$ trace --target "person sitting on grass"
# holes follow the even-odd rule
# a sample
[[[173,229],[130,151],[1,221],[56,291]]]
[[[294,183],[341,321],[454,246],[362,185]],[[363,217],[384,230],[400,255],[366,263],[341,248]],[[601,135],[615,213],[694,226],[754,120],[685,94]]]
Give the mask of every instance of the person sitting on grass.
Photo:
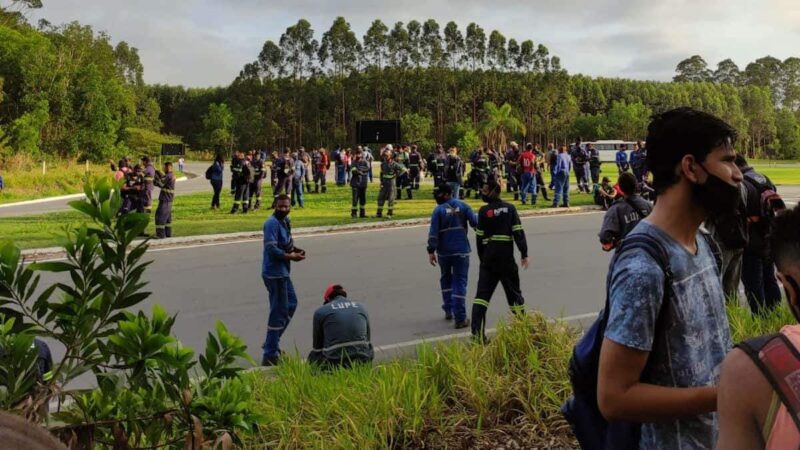
[[[371,363],[374,357],[368,313],[363,305],[348,299],[346,290],[339,283],[328,286],[324,294],[324,305],[317,309],[313,318],[313,348],[308,357],[308,361],[314,365],[327,369],[338,367],[349,367],[355,363]]]
[[[722,365],[717,404],[719,415],[719,440],[716,448],[729,450],[748,449],[788,449],[800,447],[800,424],[796,413],[800,400],[794,387],[796,375],[800,369],[800,325],[796,323],[783,327],[778,334],[763,336],[741,343],[727,355]],[[778,270],[777,276],[783,285],[789,309],[800,323],[800,247],[800,205],[794,209],[775,218],[769,241],[769,246]]]
[[[609,251],[617,247],[625,236],[633,230],[640,221],[649,215],[652,210],[652,205],[636,193],[636,180],[634,175],[628,172],[624,172],[619,177],[618,184],[623,196],[615,201],[608,209],[605,215],[599,236],[604,251]]]
[[[609,177],[603,177],[601,183],[594,186],[594,201],[598,206],[602,206],[603,210],[608,210],[611,205],[618,196],[618,194],[614,186],[611,185]]]

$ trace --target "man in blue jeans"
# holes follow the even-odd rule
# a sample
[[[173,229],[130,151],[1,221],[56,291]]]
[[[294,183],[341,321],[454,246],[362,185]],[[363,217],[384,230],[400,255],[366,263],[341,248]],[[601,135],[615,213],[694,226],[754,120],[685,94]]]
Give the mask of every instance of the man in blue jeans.
[[[434,210],[432,215],[427,248],[430,265],[435,266],[437,262],[437,253],[441,272],[440,284],[446,321],[455,318],[455,329],[468,327],[470,323],[466,316],[465,301],[468,281],[470,246],[467,231],[468,224],[474,228],[477,226],[477,217],[469,205],[453,197],[452,188],[447,184],[441,184],[434,193],[434,197],[438,205]]]
[[[565,207],[569,207],[569,176],[572,169],[572,162],[570,156],[567,152],[567,147],[562,145],[559,150],[553,170],[554,192],[554,199],[552,207],[558,207],[561,200],[561,206]]]
[[[299,262],[305,260],[305,251],[295,247],[291,234],[290,222],[288,216],[291,210],[291,198],[285,194],[281,194],[276,198],[275,211],[265,222],[263,228],[264,237],[263,246],[262,278],[269,294],[269,301],[270,307],[266,337],[263,347],[262,366],[269,366],[276,365],[282,352],[279,348],[279,342],[297,307],[297,297],[290,276],[290,261]]]

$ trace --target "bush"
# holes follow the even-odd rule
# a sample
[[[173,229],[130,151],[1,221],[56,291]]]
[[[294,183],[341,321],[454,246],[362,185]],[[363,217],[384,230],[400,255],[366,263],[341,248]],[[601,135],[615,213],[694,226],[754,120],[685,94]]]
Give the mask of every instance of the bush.
[[[86,199],[69,203],[91,221],[75,229],[66,229],[58,239],[66,254],[66,260],[24,265],[18,248],[10,242],[0,242],[0,407],[40,423],[48,423],[52,432],[73,446],[90,448],[96,443],[117,448],[144,447],[176,447],[199,448],[206,443],[226,447],[239,440],[239,433],[253,429],[259,417],[252,412],[250,389],[239,379],[241,359],[252,362],[242,341],[217,322],[215,333],[208,335],[205,351],[196,358],[192,350],[183,346],[171,333],[175,319],[156,304],[150,314],[127,311],[149,297],[143,275],[149,263],[142,260],[148,248],[147,240],[133,242],[148,224],[149,215],[133,213],[117,217],[121,201],[118,185],[105,176],[86,183]],[[64,356],[43,376],[36,367],[36,352],[31,350],[34,336],[42,337],[64,348]],[[39,293],[37,289],[42,271],[65,273],[71,282],[58,282]],[[95,376],[98,388],[75,391],[71,382],[85,373]],[[60,404],[69,399],[66,408],[48,417],[47,406],[55,399]]]

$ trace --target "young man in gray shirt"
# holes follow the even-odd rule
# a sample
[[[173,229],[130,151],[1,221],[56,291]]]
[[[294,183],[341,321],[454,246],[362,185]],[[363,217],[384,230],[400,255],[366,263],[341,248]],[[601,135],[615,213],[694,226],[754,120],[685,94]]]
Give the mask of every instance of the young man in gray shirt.
[[[713,449],[717,438],[716,398],[721,364],[732,344],[720,276],[711,244],[698,230],[705,218],[732,210],[739,199],[742,175],[734,161],[733,143],[737,134],[732,127],[712,115],[688,108],[679,108],[655,116],[649,126],[647,166],[652,170],[658,199],[652,213],[627,236],[644,233],[659,242],[668,255],[672,277],[667,277],[659,264],[643,249],[635,248],[621,254],[611,269],[609,292],[610,312],[600,357],[598,377],[598,403],[601,413],[610,421],[622,420],[642,423],[639,449]]]

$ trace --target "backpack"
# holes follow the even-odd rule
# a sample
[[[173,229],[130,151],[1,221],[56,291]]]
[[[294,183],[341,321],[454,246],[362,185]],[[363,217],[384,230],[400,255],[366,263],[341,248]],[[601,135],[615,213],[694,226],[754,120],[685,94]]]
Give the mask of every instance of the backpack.
[[[770,229],[775,216],[786,209],[785,203],[781,197],[776,191],[774,186],[765,176],[751,171],[744,174],[744,181],[754,187],[758,195],[757,205],[746,205],[747,213],[747,219],[750,226],[749,234],[750,248],[758,250],[763,253],[768,251],[765,244],[765,236]],[[748,194],[748,199],[751,199]]]
[[[778,395],[782,403],[786,408],[796,427],[800,431],[800,401],[799,394],[794,388],[794,382],[797,373],[800,369],[800,355],[791,341],[782,333],[757,337],[740,343],[735,346],[740,349],[750,358]]]
[[[632,249],[640,248],[656,261],[665,275],[664,298],[657,318],[655,335],[659,335],[663,327],[664,312],[669,304],[673,277],[668,254],[660,242],[647,234],[634,234],[623,240],[612,258],[606,280],[606,297],[605,306],[599,316],[576,345],[569,363],[569,376],[574,394],[561,406],[561,412],[569,423],[582,449],[593,450],[638,449],[641,424],[629,422],[607,422],[600,412],[597,400],[597,389],[600,352],[610,312],[610,293],[611,275],[617,259],[624,253]],[[721,266],[721,252],[708,233],[700,232],[712,250],[719,274]]]
[[[205,179],[207,180],[211,180],[213,168],[213,164],[207,168],[205,172]]]

